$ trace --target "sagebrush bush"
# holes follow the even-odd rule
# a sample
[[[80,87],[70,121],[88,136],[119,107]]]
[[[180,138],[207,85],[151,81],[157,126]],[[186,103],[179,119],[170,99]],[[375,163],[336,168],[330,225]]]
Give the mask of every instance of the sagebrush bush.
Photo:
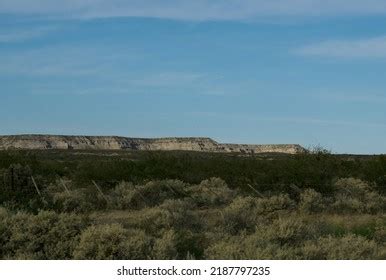
[[[85,213],[89,212],[93,210],[97,210],[97,206],[95,201],[98,197],[91,198],[91,196],[86,194],[85,189],[76,189],[68,192],[64,191],[55,193],[52,194],[52,200],[54,207],[60,211],[67,212],[81,213]]]
[[[386,199],[382,196],[374,191],[373,188],[366,183],[361,180],[352,178],[343,178],[345,179],[340,179],[334,184],[335,190],[334,201],[331,206],[331,210],[337,213],[374,213],[383,212],[386,208]]]
[[[256,237],[255,235],[246,235],[245,232],[239,235],[227,237],[216,242],[207,247],[204,254],[205,258],[217,260],[223,259],[230,260],[253,260],[260,259],[258,260],[267,259],[299,259],[299,248],[288,245],[281,245],[277,243],[272,243]]]
[[[383,221],[377,221],[377,223],[375,229],[374,236],[373,236],[375,241],[383,245],[386,245],[386,223]]]
[[[160,238],[156,239],[151,253],[152,259],[167,260],[179,259],[178,258],[178,253],[177,249],[179,240],[178,241],[178,236],[175,231],[173,229],[164,231]]]
[[[158,236],[163,230],[178,229],[188,229],[201,230],[201,222],[198,217],[197,213],[193,209],[194,204],[193,204],[188,200],[166,200],[164,203],[158,206],[129,212],[124,220],[120,220],[127,226],[141,228],[151,235]]]
[[[20,212],[13,215],[9,215],[3,222],[7,229],[3,234],[3,239],[6,234],[7,241],[3,247],[3,254],[9,258],[18,259],[68,259],[72,258],[72,253],[79,240],[79,234],[88,224],[87,219],[74,214],[58,214],[52,211],[43,211],[35,215]]]
[[[193,229],[199,230],[201,226],[196,212],[193,211],[195,205],[189,200],[166,200],[163,204],[159,206],[160,209],[168,212],[167,218],[170,222],[173,228],[180,229]]]
[[[278,194],[280,195],[276,195],[266,198],[258,198],[256,201],[256,209],[259,214],[268,214],[272,213],[276,211],[287,210],[294,210],[296,207],[296,203],[291,199],[290,198],[288,194]]]
[[[239,260],[244,259],[245,255],[245,251],[243,246],[244,238],[246,237],[242,234],[235,236],[227,236],[222,238],[211,244],[205,249],[204,254],[205,259],[214,260]]]
[[[277,244],[282,246],[287,245],[295,245],[300,243],[304,240],[306,240],[313,237],[314,233],[314,228],[306,224],[303,219],[295,215],[287,215],[274,220],[273,222],[267,225],[256,225],[256,230],[251,237],[258,242],[262,241]]]
[[[76,259],[93,259],[100,260],[149,259],[152,245],[152,239],[143,231],[136,229],[132,229],[128,230],[117,224],[108,224],[106,225],[91,226],[82,232],[78,246],[75,248],[73,257]]]
[[[3,207],[0,207],[0,221],[2,221],[9,216],[7,215],[9,214],[7,209]]]
[[[326,203],[321,194],[312,189],[305,189],[300,195],[300,199],[298,207],[300,211],[307,213],[317,213],[322,211],[325,209]]]
[[[151,181],[142,186],[138,186],[139,191],[141,192],[142,196],[146,198],[148,207],[157,205],[162,204],[165,200],[170,199],[181,197],[186,185],[182,182],[177,180],[163,180],[155,181]]]
[[[8,241],[9,235],[9,229],[7,226],[6,222],[8,218],[9,214],[6,208],[0,207],[0,259],[4,259],[3,258],[6,252],[5,247]]]
[[[219,178],[212,178],[203,181],[198,185],[190,186],[188,190],[190,195],[195,201],[198,205],[207,206],[217,206],[230,203],[235,196],[235,191],[229,188],[225,181]]]
[[[51,184],[46,189],[42,185],[42,193],[47,202],[36,203],[36,196],[27,199],[23,205],[24,209],[34,209],[33,213],[20,211],[20,201],[14,200],[0,201],[0,258],[5,259],[199,259],[380,259],[386,259],[386,240],[384,212],[386,208],[385,198],[376,191],[380,189],[361,180],[350,178],[340,179],[323,190],[304,189],[300,187],[293,199],[288,194],[282,193],[285,187],[268,191],[258,197],[230,189],[224,180],[212,178],[191,185],[175,180],[139,181],[135,183],[99,182],[105,193],[103,197],[91,183],[65,180],[68,190],[64,189],[61,180]],[[42,207],[52,211],[41,211]]]
[[[353,235],[354,234],[349,234],[342,237],[332,237],[334,236],[321,237],[314,241],[306,241],[302,249],[302,255],[304,259],[327,260],[354,260],[375,259],[379,258],[378,246],[373,240],[369,240],[361,236]]]
[[[256,198],[252,197],[236,197],[230,205],[226,207],[223,211],[224,221],[223,219],[224,226],[229,233],[235,234],[243,230],[253,230],[255,227],[259,219],[258,213],[256,210]]]
[[[110,194],[110,208],[115,209],[125,210],[126,209],[137,209],[141,208],[145,206],[145,202],[141,200],[141,199],[140,195],[136,192],[138,192],[135,188],[134,184],[126,182],[120,182],[112,191]]]
[[[186,184],[178,180],[161,180],[157,181],[151,181],[143,185],[135,185],[131,183],[123,182],[119,183],[111,193],[111,202],[110,207],[117,209],[138,209],[155,206],[163,203],[167,199],[183,197]]]
[[[275,212],[287,211],[295,209],[296,205],[295,202],[290,199],[288,195],[278,195],[267,198],[241,197],[235,198],[232,203],[223,210],[224,221],[224,225],[230,233],[236,233],[243,230],[252,231],[258,223],[264,223],[268,221]]]

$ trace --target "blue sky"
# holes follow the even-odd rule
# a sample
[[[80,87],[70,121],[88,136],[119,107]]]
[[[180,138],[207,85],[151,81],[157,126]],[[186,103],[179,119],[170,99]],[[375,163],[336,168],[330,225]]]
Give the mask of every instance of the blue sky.
[[[298,143],[308,147],[319,144],[337,153],[386,153],[386,1],[372,0],[363,1],[355,0],[280,0],[276,1],[250,0],[199,0],[195,1],[175,0],[122,1],[118,0],[36,0],[0,0],[0,134],[44,133],[57,134],[114,135],[139,137],[190,136],[207,136],[221,142],[260,143]]]

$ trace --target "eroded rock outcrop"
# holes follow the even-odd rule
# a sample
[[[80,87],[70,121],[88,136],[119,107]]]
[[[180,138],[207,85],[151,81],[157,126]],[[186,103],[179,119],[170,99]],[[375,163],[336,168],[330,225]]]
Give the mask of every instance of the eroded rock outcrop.
[[[235,144],[225,144],[219,143],[209,138],[134,138],[111,136],[69,136],[47,135],[13,135],[11,136],[0,136],[0,150],[19,149],[41,150],[58,149],[93,150],[140,150],[155,151],[160,150],[169,151],[176,150],[210,152],[220,152],[229,153],[233,152],[252,153],[282,153],[295,154],[307,151],[299,145],[294,144],[282,145],[257,145]]]

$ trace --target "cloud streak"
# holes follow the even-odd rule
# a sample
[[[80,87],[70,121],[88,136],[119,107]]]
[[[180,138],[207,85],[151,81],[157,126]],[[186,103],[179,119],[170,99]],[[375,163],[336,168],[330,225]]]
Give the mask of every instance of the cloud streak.
[[[386,36],[380,36],[382,37],[369,38],[365,39],[353,40],[333,40],[321,42],[304,46],[294,51],[295,54],[306,56],[334,57],[339,58],[386,58]]]
[[[15,14],[44,15],[58,17],[91,18],[118,17],[140,17],[163,18],[181,20],[203,21],[208,20],[240,20],[257,18],[261,17],[284,16],[325,16],[348,15],[365,15],[386,14],[386,2],[377,0],[277,0],[273,1],[263,0],[183,0],[71,0],[62,1],[57,0],[2,0],[0,3],[0,13],[11,14]]]
[[[2,62],[0,65],[0,74],[7,75],[19,75],[33,77],[100,77],[104,77],[106,73],[117,72],[123,66],[129,66],[134,62],[142,58],[144,54],[137,50],[131,49],[125,46],[105,46],[64,45],[60,46],[49,46],[35,49],[0,52],[0,59]]]
[[[346,127],[356,127],[379,128],[386,128],[386,123],[378,122],[349,121],[345,120],[327,119],[320,119],[308,117],[293,117],[289,116],[285,117],[264,117],[245,114],[232,114],[232,117],[228,114],[221,113],[215,112],[190,112],[191,115],[199,117],[213,118],[224,119],[236,118],[240,120],[245,121],[267,123],[278,123],[296,125],[298,124],[303,125],[331,126]]]
[[[44,27],[26,28],[20,29],[4,30],[0,30],[0,43],[14,43],[23,42],[27,40],[32,39],[43,36],[51,32],[55,31],[58,27],[46,27],[42,26]]]

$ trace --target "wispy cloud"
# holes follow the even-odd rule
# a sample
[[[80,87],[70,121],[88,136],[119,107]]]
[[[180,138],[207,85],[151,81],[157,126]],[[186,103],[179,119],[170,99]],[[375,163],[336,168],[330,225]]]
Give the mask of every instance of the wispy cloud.
[[[199,82],[206,77],[204,74],[196,73],[190,73],[184,72],[186,73],[176,72],[164,72],[162,73],[152,74],[136,79],[129,81],[134,85],[152,87],[158,87],[181,86],[187,86],[187,85]]]
[[[294,53],[299,54],[297,55],[312,56],[334,57],[341,58],[386,58],[386,36],[380,36],[382,37],[369,38],[365,39],[353,40],[330,40],[304,46],[295,50]]]
[[[34,27],[32,28],[28,27],[21,29],[8,29],[0,30],[0,43],[8,43],[23,42],[27,40],[43,36],[47,34],[56,30],[57,30],[57,27],[53,26],[44,26],[42,27]]]
[[[292,124],[324,126],[352,127],[384,128],[386,128],[386,123],[378,122],[369,122],[350,120],[326,119],[321,119],[303,116],[295,117],[297,116],[279,117],[268,117],[258,116],[247,114],[233,114],[231,115],[223,113],[215,112],[205,112],[202,111],[198,112],[190,112],[191,115],[199,117],[222,119],[230,120],[228,119],[237,119],[243,121],[255,122],[270,123]]]
[[[375,127],[384,128],[386,127],[386,123],[374,122],[353,121],[339,120],[332,120],[320,119],[310,118],[298,117],[300,118],[293,117],[290,117],[286,118],[271,118],[261,119],[262,121],[279,122],[283,123],[302,124],[320,125],[323,126],[339,126],[362,127]]]
[[[35,49],[8,51],[0,52],[0,73],[8,75],[19,75],[35,77],[51,77],[55,76],[62,77],[74,77],[85,76],[102,77],[111,72],[119,73],[119,69],[142,58],[144,54],[137,50],[131,49],[125,46],[116,46],[62,45],[58,46],[54,45]]]
[[[95,95],[159,93],[166,94],[190,94],[211,95],[216,94],[212,91],[224,82],[223,77],[212,73],[205,73],[188,69],[174,69],[160,66],[155,69],[146,66],[149,60],[155,59],[151,54],[123,45],[87,45],[66,44],[41,47],[27,50],[12,49],[0,53],[0,74],[3,78],[8,77],[18,77],[24,86],[19,92],[29,92],[33,94],[46,95]],[[138,71],[138,65],[143,67]],[[29,84],[28,89],[24,83]]]
[[[272,1],[264,0],[172,0],[70,0],[63,1],[59,0],[38,0],[34,1],[26,0],[2,0],[0,3],[0,13],[49,15],[54,16],[84,18],[115,17],[146,17],[163,18],[183,20],[231,20],[250,19],[255,17],[286,16],[361,15],[382,14],[386,14],[386,2],[378,0],[279,0]]]
[[[315,96],[320,99],[331,100],[345,102],[367,103],[372,103],[377,104],[386,102],[386,94],[384,93],[383,95],[379,94],[358,94],[340,93],[338,92],[334,94],[328,93],[330,94],[322,94]]]

